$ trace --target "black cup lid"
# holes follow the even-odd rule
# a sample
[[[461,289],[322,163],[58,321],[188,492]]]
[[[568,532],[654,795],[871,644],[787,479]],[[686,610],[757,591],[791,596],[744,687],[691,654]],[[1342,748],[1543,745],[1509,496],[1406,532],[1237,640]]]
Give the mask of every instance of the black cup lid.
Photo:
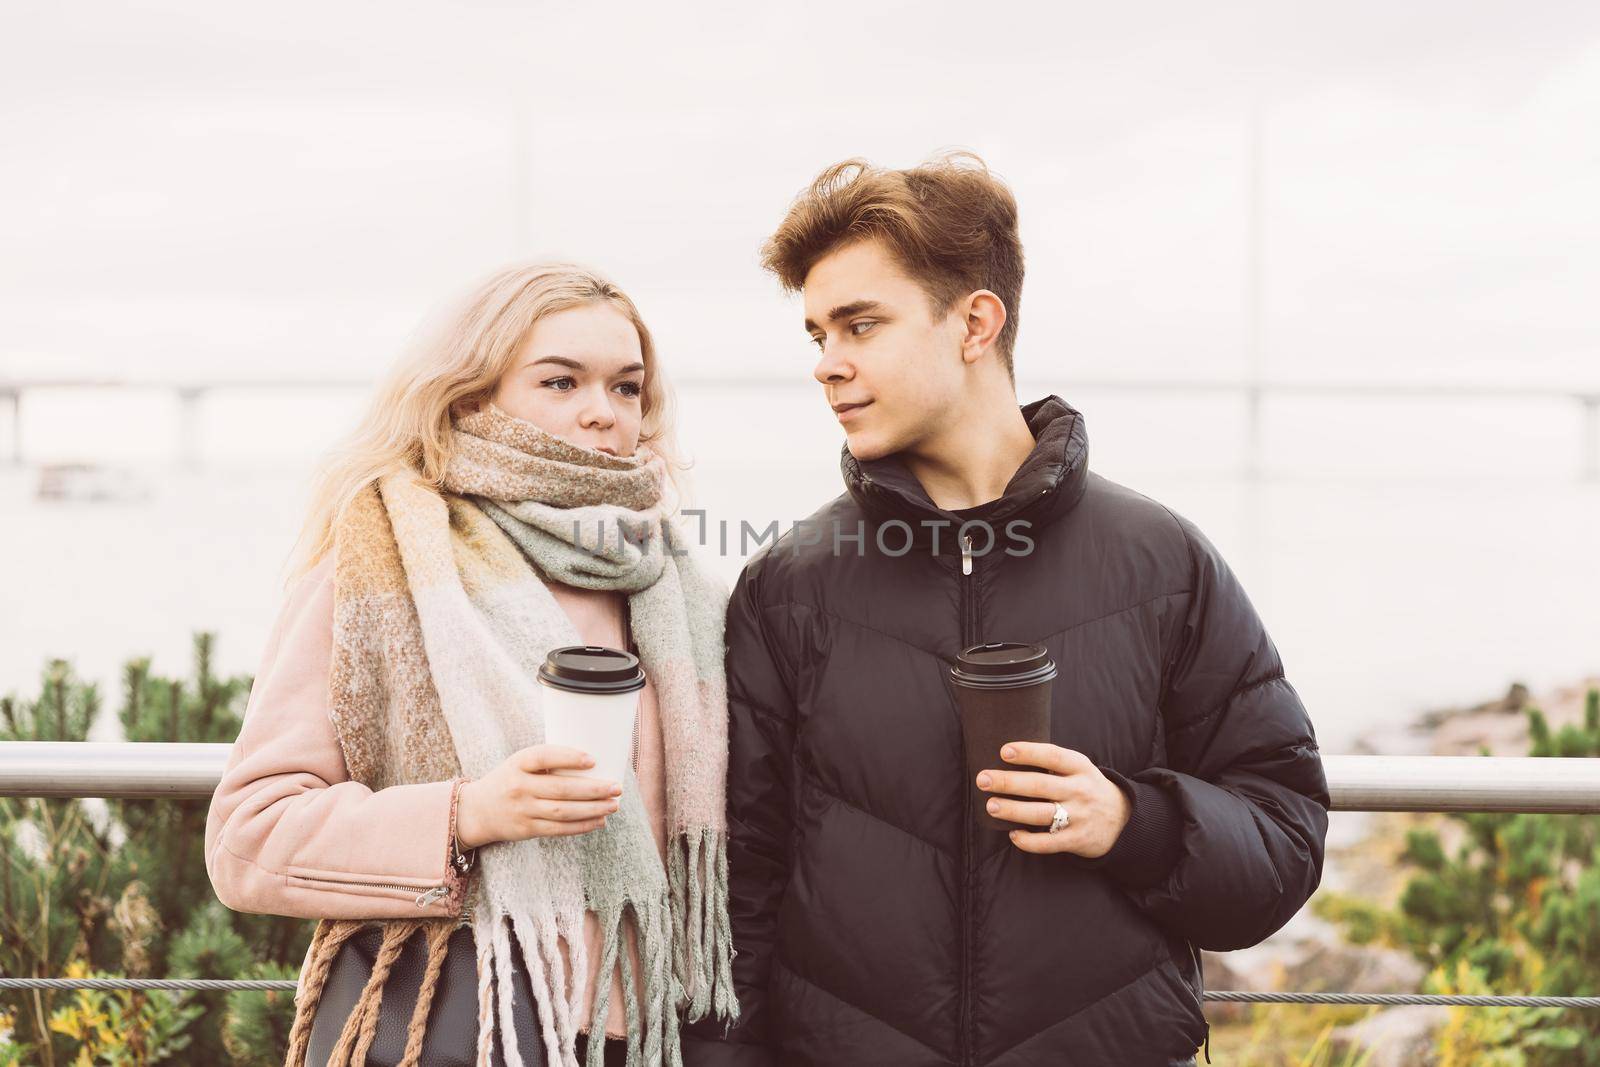
[[[974,688],[1011,688],[1031,685],[1053,678],[1056,673],[1056,665],[1044,646],[1015,642],[992,642],[969,647],[960,653],[950,671],[952,680],[958,684]]]
[[[538,673],[539,679],[546,684],[568,691],[601,694],[622,693],[644,688],[645,676],[637,657],[627,651],[601,646],[561,646],[551,650]]]

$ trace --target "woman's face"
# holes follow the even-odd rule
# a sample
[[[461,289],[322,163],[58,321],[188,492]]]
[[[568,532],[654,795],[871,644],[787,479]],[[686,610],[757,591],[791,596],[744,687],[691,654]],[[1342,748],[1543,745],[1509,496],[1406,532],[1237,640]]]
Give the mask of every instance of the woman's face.
[[[639,334],[628,317],[609,303],[597,302],[546,315],[538,320],[497,387],[492,401],[506,412],[579,446],[629,457],[636,451],[641,427],[644,367]]]

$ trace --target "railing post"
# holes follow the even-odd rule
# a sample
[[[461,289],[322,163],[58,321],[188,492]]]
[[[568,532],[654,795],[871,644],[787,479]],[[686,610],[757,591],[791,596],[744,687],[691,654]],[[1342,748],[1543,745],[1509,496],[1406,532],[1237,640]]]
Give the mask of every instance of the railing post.
[[[11,445],[6,459],[9,465],[19,466],[23,463],[21,425],[21,386],[7,386],[0,389],[0,396],[9,401]]]
[[[1259,381],[1253,381],[1246,389],[1246,428],[1247,438],[1246,445],[1245,474],[1248,479],[1254,481],[1262,475],[1261,447],[1262,443],[1263,391]]]
[[[200,403],[205,391],[201,386],[179,386],[177,391],[180,404],[179,421],[179,443],[178,466],[185,471],[194,471],[200,467],[200,431],[199,427]]]
[[[1587,482],[1600,481],[1600,394],[1586,394],[1578,397],[1583,407],[1582,454],[1580,461],[1581,478]]]

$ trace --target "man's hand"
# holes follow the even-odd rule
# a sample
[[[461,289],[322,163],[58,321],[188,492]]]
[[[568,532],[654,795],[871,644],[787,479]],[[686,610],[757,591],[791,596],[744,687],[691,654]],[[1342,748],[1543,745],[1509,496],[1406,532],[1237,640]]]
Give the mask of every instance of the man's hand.
[[[1091,859],[1109,851],[1129,819],[1128,797],[1082,753],[1048,743],[1009,742],[1001,749],[1001,758],[1012,764],[1045,769],[1041,771],[990,769],[979,773],[976,784],[985,791],[1041,799],[1015,800],[993,797],[987,801],[987,810],[996,817],[1035,827],[1049,828],[1057,801],[1067,808],[1071,821],[1056,833],[1016,830],[1010,832],[1011,841],[1021,850],[1034,853],[1071,852]]]

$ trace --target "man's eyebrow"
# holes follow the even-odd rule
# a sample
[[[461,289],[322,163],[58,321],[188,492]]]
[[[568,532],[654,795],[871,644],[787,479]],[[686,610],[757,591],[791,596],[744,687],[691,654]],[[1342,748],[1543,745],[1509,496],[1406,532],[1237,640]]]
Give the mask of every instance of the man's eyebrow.
[[[543,357],[526,365],[533,366],[544,363],[552,363],[575,370],[582,371],[586,369],[584,363],[566,357],[553,355]],[[641,362],[634,362],[619,368],[616,373],[624,374],[646,370],[645,365]]]
[[[836,322],[864,312],[878,310],[881,306],[880,302],[873,300],[860,300],[835,307],[829,313],[827,317],[829,322]],[[807,318],[804,323],[805,330],[809,333],[817,330],[817,324],[812,320]]]

